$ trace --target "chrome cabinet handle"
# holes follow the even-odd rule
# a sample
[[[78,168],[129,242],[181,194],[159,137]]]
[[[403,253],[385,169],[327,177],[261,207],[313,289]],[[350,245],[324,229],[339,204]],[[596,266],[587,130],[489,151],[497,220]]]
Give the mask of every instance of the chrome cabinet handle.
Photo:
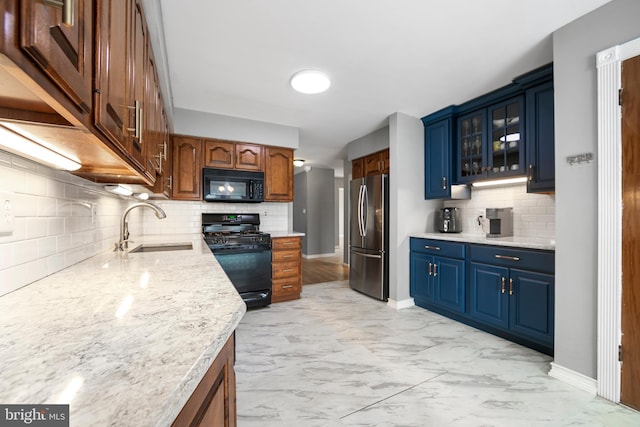
[[[509,295],[513,295],[513,280],[511,277],[509,280]]]
[[[51,6],[62,8],[62,12],[63,16],[62,23],[66,26],[70,27],[74,25],[74,0],[43,0],[43,4],[44,3]]]
[[[519,257],[515,257],[502,255],[497,254],[496,253],[495,258],[500,259],[502,259],[514,261],[519,261],[520,259]]]
[[[430,261],[429,263],[429,271],[428,275],[431,276],[432,276],[432,267],[433,265]]]
[[[529,169],[528,180],[530,183],[533,179],[533,165],[531,164],[529,164]]]
[[[436,277],[437,277],[437,265],[438,264],[434,263],[433,276]]]
[[[292,285],[284,285],[283,284],[282,289],[286,289],[291,288],[294,286]]]
[[[169,176],[168,181],[169,179],[168,188],[168,189],[172,189],[173,185],[172,180],[172,176]]]
[[[293,269],[283,269],[282,272],[289,272],[293,271]]]
[[[292,255],[284,255],[282,256],[283,260],[285,258],[291,258],[294,256]]]
[[[436,246],[426,245],[425,244],[425,249],[434,250],[438,250],[438,252],[441,248]]]
[[[442,189],[445,190],[447,189],[447,179],[446,177],[442,177]]]
[[[501,293],[504,294],[505,292],[505,279],[504,275],[501,279]]]
[[[141,102],[138,100],[136,100],[134,106],[127,106],[128,109],[134,110],[134,120],[135,126],[132,128],[126,128],[128,132],[133,132],[134,138],[138,140],[139,144],[142,145],[142,131],[141,133],[142,127],[142,111]]]

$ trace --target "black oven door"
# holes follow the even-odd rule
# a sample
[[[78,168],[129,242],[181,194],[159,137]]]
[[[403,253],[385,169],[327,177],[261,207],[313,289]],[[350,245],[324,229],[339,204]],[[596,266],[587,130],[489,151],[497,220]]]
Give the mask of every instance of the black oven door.
[[[237,249],[227,251],[223,250],[214,252],[215,257],[249,308],[269,305],[271,301],[271,249]]]

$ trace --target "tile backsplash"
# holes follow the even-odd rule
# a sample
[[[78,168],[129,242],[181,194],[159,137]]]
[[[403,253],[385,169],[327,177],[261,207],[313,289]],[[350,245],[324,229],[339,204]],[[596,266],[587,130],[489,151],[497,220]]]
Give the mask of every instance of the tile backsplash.
[[[484,226],[484,230],[478,224],[478,215],[485,216],[485,208],[494,208],[513,207],[514,236],[527,237],[537,237],[551,240],[555,239],[555,195],[537,194],[530,194],[526,192],[526,184],[517,184],[496,188],[472,188],[472,196],[470,200],[455,200],[443,202],[442,207],[456,207],[461,210],[463,233],[482,235],[486,234],[488,225]]]
[[[138,200],[118,196],[103,190],[103,186],[75,176],[67,172],[55,170],[0,150],[0,196],[11,201],[12,222],[13,232],[0,233],[0,295],[5,294],[106,250],[110,250],[118,239],[121,215],[126,207]],[[132,211],[129,218],[129,229],[133,240],[137,235],[155,234],[201,233],[201,212],[258,212],[261,216],[261,229],[267,231],[287,231],[289,227],[289,203],[228,204],[196,202],[154,201],[167,212],[167,219],[158,220],[150,209],[137,209]]]

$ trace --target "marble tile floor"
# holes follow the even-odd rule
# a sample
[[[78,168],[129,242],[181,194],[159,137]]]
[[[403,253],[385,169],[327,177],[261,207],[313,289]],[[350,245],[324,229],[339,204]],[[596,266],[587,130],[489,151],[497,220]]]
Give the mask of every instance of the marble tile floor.
[[[550,357],[416,307],[398,311],[350,289],[345,281],[304,286],[302,299],[247,312],[237,330],[236,362],[238,427],[299,426],[527,426],[600,426],[623,427],[640,426],[640,413],[597,397],[548,376]]]

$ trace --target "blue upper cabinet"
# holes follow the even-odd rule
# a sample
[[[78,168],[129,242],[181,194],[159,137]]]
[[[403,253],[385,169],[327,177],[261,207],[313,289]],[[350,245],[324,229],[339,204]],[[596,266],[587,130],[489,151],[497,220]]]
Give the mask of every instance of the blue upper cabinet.
[[[528,178],[527,191],[531,193],[538,192],[544,193],[555,191],[555,168],[554,145],[554,94],[552,81],[530,88],[526,93],[527,125],[526,134],[529,142],[527,156],[528,160],[527,169]]]
[[[422,118],[425,129],[425,199],[451,198],[451,185],[468,184],[479,181],[519,176],[528,176],[528,192],[553,192],[555,171],[554,156],[553,87],[553,68],[550,64],[515,78],[511,84],[457,106],[451,106]]]
[[[451,193],[451,174],[450,170],[451,156],[451,135],[452,119],[444,119],[432,124],[425,125],[425,199],[437,199],[450,197]]]

